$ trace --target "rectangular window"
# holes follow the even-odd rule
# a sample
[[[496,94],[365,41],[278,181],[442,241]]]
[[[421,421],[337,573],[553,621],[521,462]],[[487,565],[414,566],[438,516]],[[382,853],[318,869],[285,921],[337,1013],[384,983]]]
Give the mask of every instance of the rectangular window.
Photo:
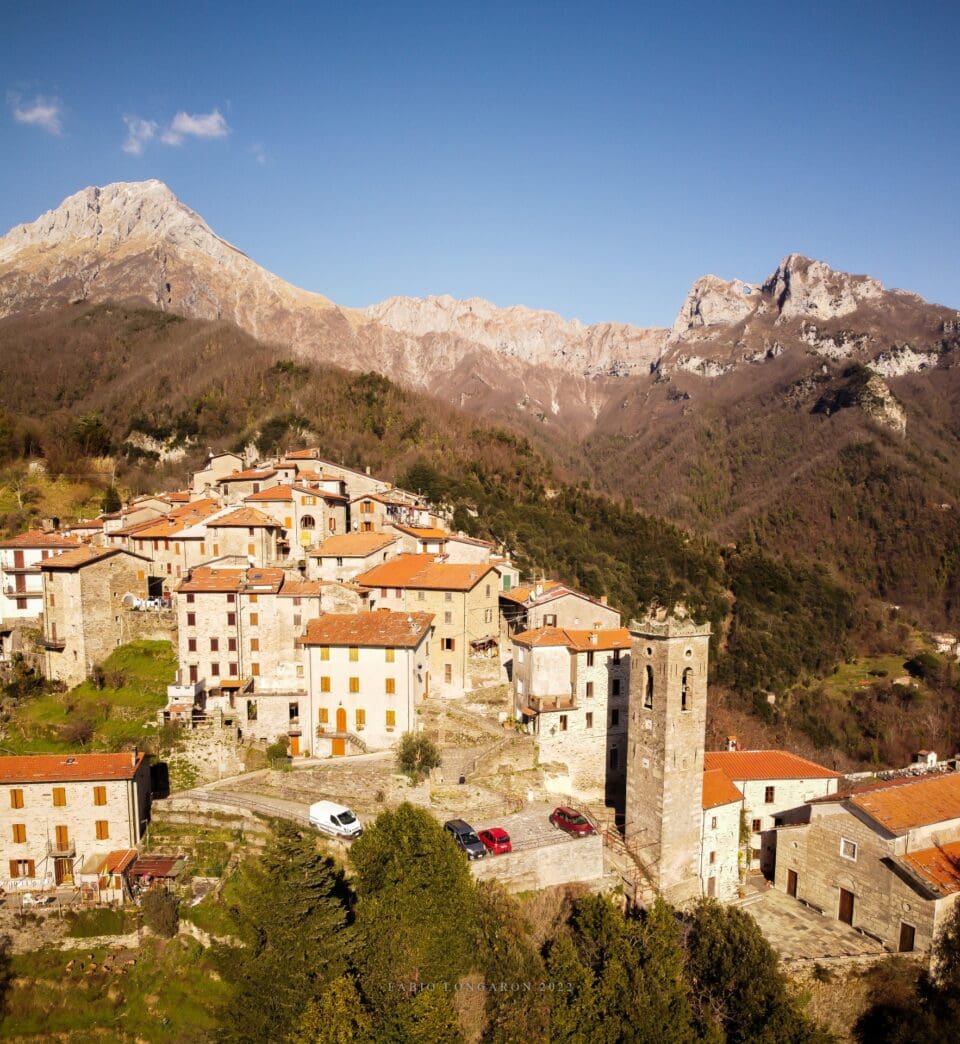
[[[446,684],[452,683],[452,664],[444,664],[444,680]]]
[[[395,591],[395,597],[398,599],[402,598],[402,593],[403,595],[402,589],[396,588]]]
[[[450,603],[448,602],[452,602],[453,598],[452,592],[446,591],[444,597],[444,601]]]
[[[101,806],[106,805],[107,801],[107,792],[105,786],[96,786],[93,788],[94,794],[94,799],[93,801],[94,805]]]
[[[300,613],[295,613],[293,616],[293,627],[300,627],[302,622],[302,617]]]
[[[186,594],[186,604],[195,604],[195,594],[191,592]]]
[[[455,638],[443,638],[442,641],[442,649],[445,651],[455,651]]]
[[[395,662],[395,649],[391,647],[385,648],[385,662],[390,663]]]
[[[566,732],[568,729],[568,715],[564,714],[559,715],[559,730],[562,732]]]
[[[251,543],[248,543],[247,548],[247,552],[249,556],[255,556],[256,550],[255,544]]]
[[[388,596],[388,588],[382,586],[380,590],[380,595],[381,599],[386,599]]]
[[[26,824],[12,824],[12,838],[14,843],[26,843]]]
[[[258,604],[258,595],[254,593],[249,595],[249,604]]]
[[[237,620],[236,612],[228,612],[227,617],[227,627],[235,627]]]
[[[54,608],[55,605],[55,594],[51,591],[49,595],[49,605]]]
[[[585,728],[592,729],[593,725],[593,712],[586,712],[585,717]]]
[[[14,878],[30,878],[35,877],[35,864],[33,860],[10,860],[10,876]]]
[[[236,595],[233,593],[229,593],[225,596],[225,600],[227,604],[236,604]]]
[[[841,838],[840,845],[840,856],[851,861],[856,861],[857,857],[857,844],[854,842],[845,838]]]
[[[188,652],[197,652],[197,642],[196,638],[189,638],[187,642]]]
[[[319,709],[319,725],[327,725],[329,722],[329,713],[328,708],[324,707]]]
[[[232,660],[228,665],[228,669],[230,677],[238,677],[239,673],[238,662]]]
[[[320,676],[320,691],[323,693],[329,693],[331,690],[331,680],[329,676]]]
[[[357,708],[355,712],[355,717],[356,727],[358,730],[364,728],[366,723],[365,710]]]
[[[714,866],[716,859],[716,852],[712,850],[709,854],[709,864]]]
[[[260,667],[259,663],[252,662],[250,665],[250,671],[252,676],[256,677],[260,677]]]
[[[109,839],[109,825],[108,821],[102,820],[95,821],[96,838],[99,840],[104,840]]]
[[[288,720],[292,722],[299,720],[299,702],[290,702],[288,705]]]
[[[302,600],[300,596],[296,596],[292,598],[292,603],[295,608],[301,606]]]
[[[196,614],[193,612],[188,612],[186,615],[186,622],[188,627],[193,627],[196,623]]]
[[[753,819],[751,828],[753,833],[757,833],[761,832],[761,828],[762,824],[760,819]]]
[[[257,613],[251,613],[249,623],[250,621],[250,626],[258,626],[259,618]]]
[[[349,692],[355,694],[360,693],[360,681],[359,677],[349,677]]]
[[[66,806],[66,791],[64,787],[54,787],[52,790],[52,802],[54,807],[62,807]]]
[[[610,715],[610,723],[611,727],[617,727],[619,724],[619,709],[612,709]]]
[[[357,662],[359,657],[359,647],[349,647],[349,662]]]
[[[388,695],[393,695],[396,691],[396,685],[395,678],[391,677],[385,678],[385,693]]]
[[[24,793],[22,789],[11,789],[10,794],[10,807],[14,809],[19,809],[24,807]]]
[[[765,789],[765,803],[773,803],[775,799],[775,788],[772,786],[767,786]]]
[[[544,626],[549,627],[557,627],[557,618],[556,614],[545,614],[544,619]]]
[[[586,683],[586,696],[588,699],[593,698],[594,694],[594,682],[590,681]]]
[[[330,658],[330,650],[328,646],[320,646],[320,661],[328,661]]]
[[[593,651],[588,651],[586,655],[586,667],[593,667],[594,665],[595,655]]]
[[[452,612],[445,612],[444,617],[444,621],[445,625],[452,625]]]
[[[424,590],[423,592],[422,590],[417,592],[417,597],[419,601],[425,601],[426,596]]]
[[[613,697],[619,697],[621,693],[621,683],[620,679],[611,679],[611,688],[610,695]]]
[[[259,639],[255,637],[250,639],[250,652],[258,652],[260,648],[259,643]]]
[[[386,728],[389,730],[393,730],[396,725],[396,712],[393,710],[387,710],[385,713],[385,718]]]
[[[214,542],[213,547],[213,555],[218,557],[219,553],[219,544]]]
[[[219,663],[211,663],[210,668],[210,673],[212,677],[219,677],[220,670]]]
[[[711,817],[711,829],[716,831],[717,827],[717,817],[715,817],[717,816]]]
[[[237,640],[234,636],[228,639],[228,651],[233,652],[237,650]]]
[[[219,651],[219,639],[214,637],[210,639],[210,651]]]

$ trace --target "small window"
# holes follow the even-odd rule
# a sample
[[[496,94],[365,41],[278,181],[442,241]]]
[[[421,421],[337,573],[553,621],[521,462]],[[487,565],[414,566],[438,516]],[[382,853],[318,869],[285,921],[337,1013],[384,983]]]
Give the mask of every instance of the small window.
[[[288,718],[291,722],[299,720],[299,702],[290,702],[288,705]]]
[[[390,663],[395,662],[395,649],[391,647],[385,649],[385,662]]]
[[[251,613],[249,622],[251,626],[258,626],[259,618],[257,613]]]
[[[107,802],[107,792],[105,786],[96,786],[93,788],[94,794],[94,805],[99,806],[104,806]]]
[[[186,594],[186,604],[194,604],[195,600],[195,595],[191,592]]]
[[[359,658],[359,647],[349,647],[349,662],[357,662]]]
[[[237,618],[235,612],[229,612],[227,615],[227,627],[235,627]]]
[[[557,618],[556,614],[545,614],[544,619],[544,626],[549,627],[555,627],[557,624]]]
[[[761,832],[761,828],[762,824],[760,819],[753,819],[751,828],[753,833],[757,833]]]
[[[187,642],[188,652],[197,652],[197,638],[189,638]]]
[[[711,829],[716,831],[718,821],[716,815],[711,818]]]
[[[592,651],[588,651],[586,654],[586,667],[593,667],[595,659],[595,653]]]
[[[617,727],[619,724],[619,709],[612,709],[610,713],[610,723],[611,727]]]
[[[258,595],[254,593],[251,593],[248,598],[249,604],[258,604]]]
[[[644,702],[644,708],[649,709],[653,709],[654,689],[654,678],[652,666],[647,665],[645,669]]]
[[[230,677],[239,677],[239,669],[238,662],[232,661],[228,665],[228,669]]]
[[[254,637],[250,639],[250,652],[259,652],[260,647],[259,644],[259,638]]]
[[[712,850],[709,854],[709,864],[714,865],[716,861],[716,852]]]
[[[591,699],[594,695],[594,681],[590,681],[586,683],[585,690],[586,698]]]
[[[445,625],[452,625],[452,612],[447,611],[444,615],[444,621]]]
[[[210,651],[219,651],[219,639],[214,637],[210,639]]]
[[[455,638],[444,638],[442,641],[442,649],[445,651],[455,651]]]
[[[253,662],[250,665],[250,672],[252,676],[256,677],[260,677],[260,667],[259,663]]]
[[[393,730],[396,725],[396,712],[393,710],[387,710],[385,713],[385,722],[387,730]]]
[[[210,668],[210,673],[212,677],[219,677],[220,670],[219,663],[211,663]]]
[[[444,664],[444,680],[446,684],[452,683],[452,664]]]
[[[191,627],[195,626],[196,622],[196,614],[193,612],[188,612],[186,616],[186,620],[187,626]]]
[[[229,593],[225,596],[225,600],[227,604],[236,604],[236,597],[235,593]]]
[[[364,728],[366,723],[365,710],[358,708],[355,712],[355,720],[357,729],[359,730]]]
[[[54,787],[52,791],[52,802],[54,807],[62,807],[66,806],[66,791],[64,787]]]
[[[426,596],[425,592],[421,590],[417,592],[417,597],[419,601],[425,601]]]
[[[564,732],[568,731],[568,715],[562,713],[559,717],[559,731]]]
[[[237,640],[234,636],[228,639],[228,651],[233,652],[237,650]]]
[[[329,722],[329,711],[327,707],[323,707],[319,709],[319,725],[327,725]]]
[[[109,821],[99,820],[95,822],[96,838],[99,840],[104,840],[109,839]]]
[[[319,650],[320,652],[320,661],[329,661],[330,657],[330,650],[328,646],[321,646]]]
[[[612,769],[618,769],[619,763],[619,753],[617,747],[612,747],[609,752],[609,767]]]
[[[856,861],[857,857],[857,843],[845,838],[841,838],[840,845],[840,856],[851,861]]]
[[[329,676],[320,676],[320,691],[323,693],[329,693],[331,690],[331,680]]]
[[[349,693],[356,694],[360,692],[360,678],[355,676],[349,678]]]
[[[25,843],[27,838],[25,824],[12,824],[12,839],[14,843]]]
[[[446,591],[444,597],[444,601],[449,603],[453,601],[453,596],[451,591]]]
[[[621,680],[616,678],[611,680],[610,693],[612,697],[619,697],[621,693]]]
[[[586,712],[585,717],[585,729],[593,729],[593,712]]]
[[[391,677],[385,678],[385,693],[388,695],[393,695],[396,691],[396,683],[395,678]]]
[[[775,787],[771,786],[767,786],[765,789],[765,803],[773,803],[775,799]]]
[[[19,809],[24,807],[24,793],[22,789],[11,789],[10,794],[10,806],[14,809]]]

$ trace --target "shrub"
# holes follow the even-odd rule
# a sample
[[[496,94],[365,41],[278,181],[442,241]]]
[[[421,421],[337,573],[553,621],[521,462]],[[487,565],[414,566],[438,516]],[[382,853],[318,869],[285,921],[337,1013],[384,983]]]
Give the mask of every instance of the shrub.
[[[179,915],[178,911],[179,901],[174,895],[161,888],[153,888],[146,892],[141,899],[141,907],[145,925],[156,934],[164,938],[171,938],[177,934],[179,922]]]
[[[400,771],[407,775],[412,781],[417,782],[425,778],[429,771],[441,765],[441,755],[435,744],[424,733],[403,733],[397,751],[397,763]]]

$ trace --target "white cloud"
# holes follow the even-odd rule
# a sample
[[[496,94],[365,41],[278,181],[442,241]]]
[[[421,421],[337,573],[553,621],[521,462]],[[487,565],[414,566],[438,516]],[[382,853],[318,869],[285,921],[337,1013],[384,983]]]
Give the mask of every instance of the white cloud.
[[[262,144],[258,143],[255,143],[250,146],[250,151],[259,165],[263,166],[267,164],[268,158],[265,150]]]
[[[155,121],[142,119],[134,116],[123,116],[128,132],[127,137],[122,146],[123,151],[135,156],[141,156],[147,143],[155,137],[158,125]]]
[[[216,109],[207,114],[189,114],[183,111],[177,113],[170,125],[160,138],[163,143],[169,145],[181,145],[186,137],[209,138],[218,138],[225,137],[229,132],[229,128],[223,115]]]
[[[54,98],[50,99],[37,95],[32,102],[21,104],[20,95],[10,95],[9,100],[11,105],[13,116],[16,122],[39,127],[54,135],[60,135],[62,128],[61,120],[62,112],[61,105],[58,99]]]

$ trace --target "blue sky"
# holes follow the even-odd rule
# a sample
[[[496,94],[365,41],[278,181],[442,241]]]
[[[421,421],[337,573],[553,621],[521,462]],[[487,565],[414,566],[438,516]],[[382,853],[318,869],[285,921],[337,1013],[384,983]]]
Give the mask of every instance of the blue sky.
[[[546,308],[590,322],[670,323],[691,281],[706,272],[758,282],[793,250],[960,307],[960,86],[955,72],[960,3],[816,3],[793,5],[667,3],[281,4],[69,5],[39,2],[5,5],[0,52],[0,230],[34,218],[85,185],[158,177],[224,236],[284,279],[352,306],[399,294],[447,293]]]

